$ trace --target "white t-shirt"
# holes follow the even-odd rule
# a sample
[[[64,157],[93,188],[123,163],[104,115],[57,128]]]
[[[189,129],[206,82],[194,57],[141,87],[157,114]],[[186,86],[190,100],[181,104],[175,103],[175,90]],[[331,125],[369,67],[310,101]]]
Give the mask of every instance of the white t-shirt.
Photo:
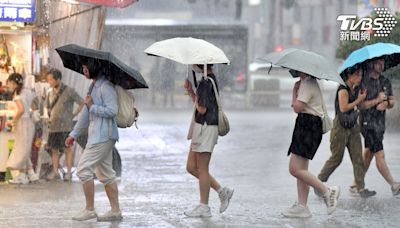
[[[297,100],[301,101],[305,103],[305,107],[302,113],[306,113],[317,116],[323,116],[324,110],[323,112],[322,102],[323,102],[322,98],[322,94],[319,86],[317,80],[312,78],[308,78],[308,79],[301,81],[300,87],[299,88]]]

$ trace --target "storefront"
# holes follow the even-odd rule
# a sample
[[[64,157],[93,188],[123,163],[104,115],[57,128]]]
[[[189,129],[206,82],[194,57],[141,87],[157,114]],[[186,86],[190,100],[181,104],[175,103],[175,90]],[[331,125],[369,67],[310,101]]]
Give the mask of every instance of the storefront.
[[[15,114],[15,106],[14,102],[10,101],[11,98],[6,89],[6,83],[8,76],[12,73],[19,73],[25,77],[25,87],[33,89],[36,75],[40,74],[41,69],[48,64],[49,56],[49,40],[45,30],[39,28],[34,24],[35,20],[35,0],[1,0],[0,3],[0,172],[6,172],[5,164],[7,160],[10,148],[10,141],[14,140],[14,134],[12,134],[12,128],[6,124]]]

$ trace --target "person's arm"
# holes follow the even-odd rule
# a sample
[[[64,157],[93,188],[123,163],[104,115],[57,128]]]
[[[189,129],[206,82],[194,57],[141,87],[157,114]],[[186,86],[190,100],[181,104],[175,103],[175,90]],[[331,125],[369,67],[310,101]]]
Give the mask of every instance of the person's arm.
[[[301,81],[300,80],[296,82],[292,91],[292,102],[291,107],[294,107],[294,103],[296,102],[298,94],[298,92],[300,85]]]
[[[83,99],[78,95],[76,91],[72,89],[72,98],[74,102],[78,104],[78,105],[77,109],[73,112],[73,117],[74,117],[80,113],[80,112],[84,106],[85,105]]]
[[[118,111],[118,104],[117,95],[116,91],[114,87],[107,83],[101,85],[99,89],[101,94],[101,98],[103,101],[104,105],[100,105],[92,104],[89,109],[89,112],[94,115],[104,118],[112,118],[116,116]]]
[[[362,102],[361,103],[359,107],[364,110],[369,109],[377,105],[386,99],[386,97],[384,93],[382,92],[380,92],[377,98],[369,100],[365,100]]]
[[[196,108],[199,113],[203,115],[207,112],[207,108],[203,106],[198,104],[198,102],[196,102]]]
[[[88,108],[87,110],[86,108],[82,110],[78,119],[77,123],[76,123],[72,132],[70,132],[69,136],[75,139],[81,135],[89,126],[89,115]]]
[[[79,105],[73,113],[73,117],[77,116],[81,111],[85,104],[84,103],[85,102],[80,103]]]
[[[362,93],[361,89],[356,100],[351,103],[347,102],[349,101],[349,95],[347,90],[345,89],[341,89],[338,93],[339,108],[341,113],[354,109],[354,107],[358,106],[365,98],[366,96],[366,92]]]
[[[385,101],[386,105],[386,108],[389,109],[393,108],[395,104],[395,98],[393,92],[392,85],[389,80],[386,81],[387,87],[387,92],[388,92],[387,96],[387,100]]]
[[[387,104],[387,108],[390,109],[394,107],[395,105],[395,100],[394,96],[389,96],[387,102],[386,100]]]
[[[312,91],[307,81],[299,81],[295,83],[293,91],[293,96],[292,107],[295,113],[300,113],[305,110],[304,109],[306,105],[306,103],[310,100],[312,96],[311,91]]]
[[[13,125],[15,125],[18,119],[23,115],[25,111],[24,106],[21,100],[22,99],[19,99],[15,100],[16,105],[17,109],[17,110],[13,118]]]
[[[294,112],[299,113],[300,113],[304,110],[305,106],[305,103],[296,99],[294,103],[293,104],[293,108]]]
[[[192,88],[188,89],[187,90],[188,94],[191,98],[193,103],[195,103],[196,99],[196,95]]]

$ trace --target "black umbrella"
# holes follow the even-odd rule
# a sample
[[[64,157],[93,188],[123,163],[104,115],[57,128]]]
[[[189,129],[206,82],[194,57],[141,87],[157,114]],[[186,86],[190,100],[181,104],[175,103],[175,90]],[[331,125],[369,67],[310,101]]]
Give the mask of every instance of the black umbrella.
[[[104,67],[106,78],[114,84],[119,85],[125,89],[148,88],[148,86],[146,82],[140,73],[136,70],[130,67],[121,61],[117,58],[111,53],[82,47],[78,45],[72,44],[69,44],[55,49],[62,59],[64,67],[65,67],[79,73],[83,74],[82,69],[82,65],[84,61],[86,62],[88,58],[91,58],[100,61]]]

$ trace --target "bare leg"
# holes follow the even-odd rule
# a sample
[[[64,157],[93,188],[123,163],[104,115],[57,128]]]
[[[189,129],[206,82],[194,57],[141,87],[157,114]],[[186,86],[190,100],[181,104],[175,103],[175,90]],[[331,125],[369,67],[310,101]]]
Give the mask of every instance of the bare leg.
[[[379,151],[374,154],[377,168],[380,173],[389,184],[391,187],[394,183],[394,180],[392,176],[385,160],[385,155],[383,150]]]
[[[83,184],[83,190],[85,195],[86,203],[86,209],[91,211],[94,210],[94,180],[90,180],[84,183]]]
[[[305,206],[307,205],[309,190],[310,186],[306,184],[306,183],[299,179],[297,179],[297,185],[298,199],[298,203],[301,205]],[[303,170],[308,170],[308,166],[309,162],[308,160],[304,159],[306,161],[299,164],[299,167]]]
[[[65,156],[67,168],[67,173],[71,173],[71,171],[73,164],[74,153],[70,147],[66,148],[65,147],[64,153],[65,151]]]
[[[306,205],[308,196],[309,186],[311,186],[317,190],[318,191],[324,194],[328,191],[328,189],[318,178],[311,174],[308,170],[308,165],[309,161],[306,159],[302,157],[292,153],[290,159],[289,166],[289,170],[290,174],[297,178],[298,194],[299,199],[298,200],[300,204],[305,203],[301,205]]]
[[[369,148],[365,148],[363,154],[364,170],[365,172],[364,177],[365,177],[368,170],[371,162],[374,156],[370,151]],[[354,179],[352,185],[353,186],[357,186],[356,182],[355,181]]]
[[[54,173],[58,173],[58,168],[60,156],[59,155],[59,151],[54,149],[52,149],[52,172]]]
[[[104,187],[110,203],[111,209],[114,212],[119,212],[120,210],[118,196],[118,187],[116,183],[114,181],[113,183],[105,185]]]
[[[208,204],[210,187],[209,168],[209,164],[211,156],[211,153],[205,152],[203,153],[196,153],[198,166],[199,173],[199,177],[200,197],[200,203],[204,204]]]
[[[369,148],[365,148],[363,155],[364,164],[365,168],[365,174],[369,168],[371,162],[374,156],[374,154],[370,152]]]
[[[187,165],[187,171],[192,175],[198,179],[199,175],[197,164],[197,161],[196,152],[190,151],[188,156]],[[215,178],[210,175],[209,174],[210,184],[211,188],[212,188],[216,191],[218,191],[221,187],[219,183],[215,180]]]

